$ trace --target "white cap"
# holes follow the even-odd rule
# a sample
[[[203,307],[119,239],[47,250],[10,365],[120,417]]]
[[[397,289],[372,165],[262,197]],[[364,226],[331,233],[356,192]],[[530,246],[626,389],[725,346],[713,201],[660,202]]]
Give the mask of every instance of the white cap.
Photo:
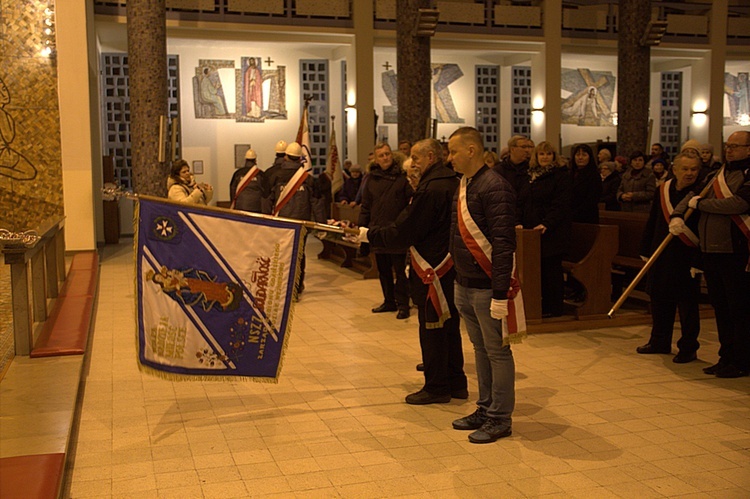
[[[296,157],[298,158],[302,156],[302,150],[300,145],[296,142],[292,142],[286,147],[285,152],[286,155],[292,157]]]
[[[682,146],[680,151],[683,152],[687,149],[693,149],[697,151],[700,151],[702,147],[701,143],[694,139],[690,139],[685,142]]]
[[[249,149],[246,151],[245,158],[247,160],[253,160],[257,159],[257,157],[256,153],[253,149]]]
[[[288,143],[283,140],[279,140],[281,141],[278,141],[275,147],[275,153],[280,154],[285,153]]]

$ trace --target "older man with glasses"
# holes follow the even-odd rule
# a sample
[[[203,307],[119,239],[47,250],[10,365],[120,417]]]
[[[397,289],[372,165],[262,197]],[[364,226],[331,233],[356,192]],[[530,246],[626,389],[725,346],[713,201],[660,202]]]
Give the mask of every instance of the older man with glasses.
[[[533,152],[534,144],[530,139],[520,135],[515,135],[509,139],[508,144],[509,155],[493,168],[504,177],[511,185],[517,194],[521,185],[528,182],[528,173],[529,161]]]
[[[686,232],[682,215],[688,207],[699,211],[699,232],[703,263],[710,302],[714,308],[720,345],[718,363],[704,368],[704,372],[722,378],[736,378],[746,376],[750,373],[750,254],[750,131],[739,131],[731,134],[725,145],[726,162],[723,168],[707,177],[706,182],[714,182],[705,197],[687,196],[677,207],[670,223],[670,233],[678,236]]]

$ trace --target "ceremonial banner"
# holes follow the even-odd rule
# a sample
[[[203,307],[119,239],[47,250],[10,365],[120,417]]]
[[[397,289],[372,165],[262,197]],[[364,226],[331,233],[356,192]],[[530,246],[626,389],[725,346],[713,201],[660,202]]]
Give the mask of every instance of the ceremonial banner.
[[[307,169],[312,169],[311,158],[309,126],[309,116],[308,107],[309,103],[306,100],[296,138],[296,142],[302,147],[302,161],[305,165]]]
[[[267,219],[191,205],[173,203],[163,199],[140,196],[136,204],[136,276],[138,361],[141,369],[169,379],[235,379],[243,377],[276,382],[280,373],[282,359],[291,327],[293,294],[298,273],[305,227],[289,221]]]
[[[332,126],[329,144],[329,155],[327,161],[327,172],[331,181],[331,193],[335,196],[338,191],[343,187],[343,178],[342,167],[339,161],[339,159],[335,135],[335,131]]]

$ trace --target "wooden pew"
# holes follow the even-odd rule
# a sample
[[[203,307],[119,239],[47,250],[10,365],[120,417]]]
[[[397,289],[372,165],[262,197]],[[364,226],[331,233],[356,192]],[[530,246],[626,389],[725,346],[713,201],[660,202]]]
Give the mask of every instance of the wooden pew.
[[[600,224],[615,225],[619,227],[619,241],[617,254],[613,260],[612,271],[612,290],[614,298],[619,297],[623,290],[632,279],[643,267],[644,263],[640,257],[640,245],[648,218],[649,213],[616,212],[612,211],[600,211]],[[635,290],[631,296],[640,300],[649,301],[647,295],[641,291]]]
[[[541,295],[541,270],[540,265],[541,253],[540,232],[529,229],[516,229],[516,265],[523,295],[524,308],[527,324],[537,324],[542,322]]]
[[[326,233],[325,237],[321,240],[323,244],[323,249],[318,255],[318,259],[330,260],[339,263],[341,267],[350,268],[362,274],[363,279],[378,278],[378,271],[373,252],[363,257],[358,256],[360,245],[343,239],[341,234]],[[356,224],[359,217],[360,206],[352,206],[333,203],[331,212],[333,219],[341,221],[346,220]]]
[[[577,320],[586,319],[601,318],[605,317],[611,306],[611,296],[612,286],[611,273],[612,263],[618,251],[618,227],[613,225],[605,225],[573,223],[571,233],[571,247],[568,254],[563,262],[563,267],[569,276],[574,278],[585,288],[584,302],[576,307],[575,314]]]

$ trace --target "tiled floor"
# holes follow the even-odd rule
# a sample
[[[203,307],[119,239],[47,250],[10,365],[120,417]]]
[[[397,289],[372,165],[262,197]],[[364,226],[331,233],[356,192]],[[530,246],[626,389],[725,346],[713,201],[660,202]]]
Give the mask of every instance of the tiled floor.
[[[722,380],[702,374],[701,368],[718,359],[714,320],[703,321],[701,361],[676,366],[669,356],[638,356],[634,351],[649,332],[646,326],[531,336],[513,349],[517,368],[517,400],[512,437],[487,445],[469,444],[466,433],[451,429],[451,420],[474,411],[475,387],[473,353],[466,337],[464,345],[472,398],[435,406],[409,406],[402,402],[405,394],[420,388],[420,374],[413,369],[419,358],[416,317],[398,322],[393,314],[373,315],[369,308],[378,304],[379,288],[376,280],[363,281],[350,271],[315,259],[320,243],[310,238],[306,290],[296,307],[294,324],[279,383],[168,382],[139,372],[136,362],[134,324],[132,247],[129,241],[104,250],[92,351],[73,466],[68,478],[66,497],[198,497],[221,498],[275,495],[279,497],[697,497],[750,498],[750,378]]]

